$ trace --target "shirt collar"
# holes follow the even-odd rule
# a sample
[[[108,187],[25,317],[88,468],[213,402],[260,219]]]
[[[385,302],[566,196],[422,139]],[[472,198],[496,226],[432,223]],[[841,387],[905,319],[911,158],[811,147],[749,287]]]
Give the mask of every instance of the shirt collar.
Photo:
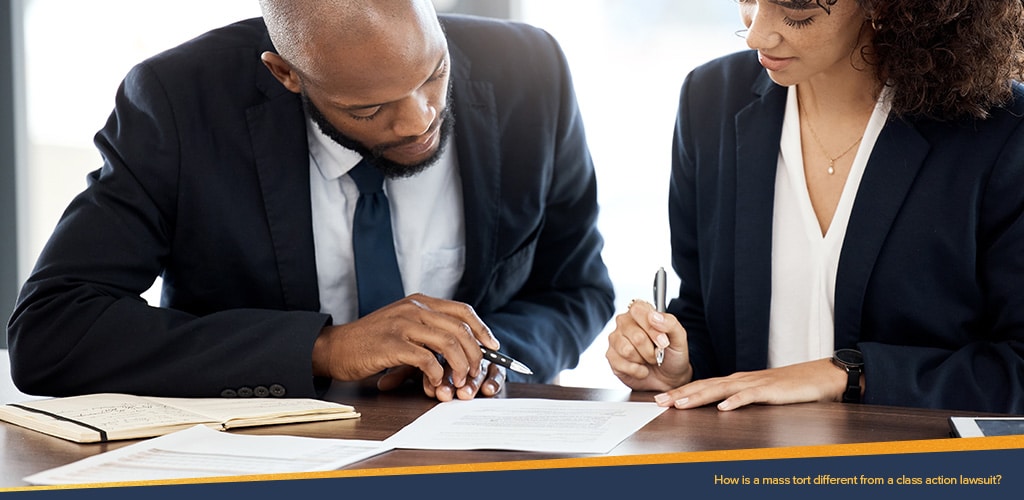
[[[343,176],[362,160],[362,156],[355,151],[342,146],[324,134],[320,127],[307,116],[307,135],[310,154],[318,170],[325,180],[335,180]]]

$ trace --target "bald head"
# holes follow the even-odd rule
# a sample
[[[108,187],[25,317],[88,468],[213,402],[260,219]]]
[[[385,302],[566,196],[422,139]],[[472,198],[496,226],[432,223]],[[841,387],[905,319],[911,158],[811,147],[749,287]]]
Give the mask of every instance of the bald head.
[[[373,47],[387,47],[387,53],[394,59],[409,58],[433,36],[442,34],[431,0],[260,0],[263,16],[273,43],[281,57],[302,73],[315,74],[323,71],[325,65],[335,65],[338,61],[332,56],[338,52],[351,53]]]
[[[260,58],[276,79],[288,90],[301,95],[307,113],[325,134],[343,146],[372,158],[377,165],[395,164],[400,175],[410,175],[434,162],[439,155],[451,122],[447,109],[451,62],[446,38],[430,0],[261,0],[265,21],[277,52],[263,52]]]

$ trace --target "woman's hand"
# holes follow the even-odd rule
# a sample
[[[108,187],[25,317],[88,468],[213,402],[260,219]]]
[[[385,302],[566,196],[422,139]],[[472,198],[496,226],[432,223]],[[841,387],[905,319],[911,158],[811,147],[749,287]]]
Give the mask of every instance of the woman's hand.
[[[725,411],[756,403],[771,404],[786,404],[819,401],[841,401],[846,386],[847,376],[845,372],[834,365],[829,358],[781,367],[750,372],[738,372],[728,376],[699,380],[658,395],[654,399],[661,406],[672,406],[682,409],[693,408],[720,401],[717,406],[719,410]]]
[[[634,300],[626,312],[616,317],[616,327],[609,337],[609,346],[606,355],[613,373],[626,385],[636,390],[648,390],[665,391],[689,382],[692,376],[692,368],[689,361],[686,331],[673,315],[658,312],[647,302]],[[656,351],[658,347],[665,348],[665,355],[661,367],[656,362]]]

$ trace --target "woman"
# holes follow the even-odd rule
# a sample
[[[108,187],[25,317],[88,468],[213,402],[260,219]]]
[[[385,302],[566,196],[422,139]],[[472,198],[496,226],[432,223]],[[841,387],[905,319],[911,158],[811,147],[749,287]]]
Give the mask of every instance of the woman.
[[[1021,0],[740,0],[739,7],[751,51],[720,58],[692,71],[683,85],[674,141],[670,201],[673,265],[681,280],[680,294],[661,315],[645,302],[633,302],[610,336],[607,357],[616,375],[633,389],[662,391],[654,398],[659,405],[691,408],[715,402],[722,411],[754,403],[781,404],[811,401],[834,401],[1024,413],[1024,86],[1016,82],[1024,71],[1024,14]]]

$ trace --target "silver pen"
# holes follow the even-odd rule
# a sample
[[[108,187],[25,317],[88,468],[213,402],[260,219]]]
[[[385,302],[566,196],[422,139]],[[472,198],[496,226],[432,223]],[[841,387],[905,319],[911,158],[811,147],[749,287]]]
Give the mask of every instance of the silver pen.
[[[656,273],[654,280],[653,290],[654,298],[654,303],[656,310],[660,313],[666,312],[666,270],[661,266]],[[664,360],[665,348],[656,345],[656,357],[657,365],[661,366]]]
[[[531,375],[533,374],[532,370],[523,363],[512,358],[507,355],[482,346],[480,346],[481,350],[484,355],[484,358],[491,362],[505,367],[511,370],[522,374]]]

